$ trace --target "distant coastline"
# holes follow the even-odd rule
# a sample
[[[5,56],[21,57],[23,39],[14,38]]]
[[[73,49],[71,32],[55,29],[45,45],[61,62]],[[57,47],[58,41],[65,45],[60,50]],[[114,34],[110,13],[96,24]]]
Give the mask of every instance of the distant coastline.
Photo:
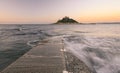
[[[24,23],[18,24],[20,23],[16,23],[10,24],[12,23],[8,24],[6,24],[2,23],[4,24],[0,23],[0,25],[4,25],[2,26],[7,25],[5,26],[10,25],[55,25],[53,24],[58,25],[62,25],[67,24],[65,25],[75,24],[73,25],[77,24],[80,25],[78,24],[83,25],[96,25],[109,24],[120,24],[120,22],[93,22],[89,23],[83,22],[76,22],[78,23],[72,22],[58,22],[59,20],[57,22],[53,23],[45,23],[47,24],[43,23],[35,23],[37,24],[33,23],[35,24],[29,23]]]

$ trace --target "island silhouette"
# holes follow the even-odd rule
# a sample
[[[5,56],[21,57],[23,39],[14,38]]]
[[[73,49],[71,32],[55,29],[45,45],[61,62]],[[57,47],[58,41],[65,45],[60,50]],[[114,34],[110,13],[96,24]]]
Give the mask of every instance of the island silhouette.
[[[68,17],[69,16],[65,16],[65,17],[59,20],[54,24],[56,24],[65,23],[63,24],[72,23],[80,23],[78,22],[77,21],[73,19]]]

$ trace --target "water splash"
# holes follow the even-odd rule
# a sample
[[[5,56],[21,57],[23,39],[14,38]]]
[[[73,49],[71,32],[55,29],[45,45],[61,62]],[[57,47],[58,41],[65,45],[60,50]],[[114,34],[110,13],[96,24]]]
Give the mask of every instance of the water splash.
[[[68,51],[71,52],[81,60],[86,63],[86,64],[94,73],[98,72],[96,73],[120,73],[120,44],[119,46],[120,42],[120,39],[116,38],[97,38],[81,36],[68,36],[70,37],[65,37],[64,39],[65,45]]]

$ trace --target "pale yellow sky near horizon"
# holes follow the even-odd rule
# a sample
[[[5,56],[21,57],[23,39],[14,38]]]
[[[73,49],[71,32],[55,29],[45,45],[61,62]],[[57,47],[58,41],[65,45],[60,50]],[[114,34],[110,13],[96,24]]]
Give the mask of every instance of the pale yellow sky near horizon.
[[[0,0],[0,24],[30,24],[40,24],[53,23],[57,21],[59,19],[65,16],[68,16],[78,21],[79,22],[87,23],[92,22],[120,22],[120,0]]]

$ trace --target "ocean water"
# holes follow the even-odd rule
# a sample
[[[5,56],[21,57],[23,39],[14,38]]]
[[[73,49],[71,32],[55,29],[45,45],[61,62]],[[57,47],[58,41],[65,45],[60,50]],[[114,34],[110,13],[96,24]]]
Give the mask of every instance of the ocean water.
[[[32,24],[34,25],[0,25],[0,68],[1,70],[6,67],[22,55],[29,50],[35,46],[42,40],[46,38],[56,37],[57,38],[61,37],[64,41],[64,45],[66,50],[69,52],[73,53],[77,58],[81,60],[95,73],[120,73],[120,24],[103,24],[79,25],[75,24],[65,25],[64,24],[60,25],[36,25]]]

